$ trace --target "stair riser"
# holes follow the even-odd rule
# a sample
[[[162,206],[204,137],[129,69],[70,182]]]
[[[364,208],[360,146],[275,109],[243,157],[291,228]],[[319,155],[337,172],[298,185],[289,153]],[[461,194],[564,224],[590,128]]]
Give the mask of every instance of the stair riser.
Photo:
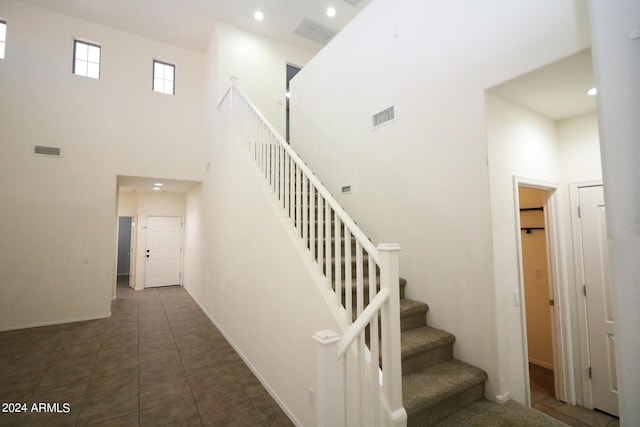
[[[402,359],[402,374],[405,375],[451,359],[453,358],[453,352],[452,343],[438,348],[432,349],[426,352],[408,357]]]
[[[427,326],[426,317],[426,310],[423,312],[421,312],[402,317],[401,320],[401,331],[404,331],[422,326]]]
[[[417,413],[408,413],[407,427],[421,427],[432,426],[446,417],[458,411],[467,405],[472,403],[482,398],[484,394],[484,383],[479,383],[432,407],[426,408]]]

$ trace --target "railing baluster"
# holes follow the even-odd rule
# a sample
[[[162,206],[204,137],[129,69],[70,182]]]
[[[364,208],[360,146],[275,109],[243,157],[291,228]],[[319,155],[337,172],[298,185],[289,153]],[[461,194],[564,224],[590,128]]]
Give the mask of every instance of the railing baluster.
[[[329,203],[325,203],[325,257],[326,261],[325,274],[329,282],[331,286],[332,268],[331,237],[332,233],[332,211],[329,205]]]
[[[277,180],[277,147],[274,135],[270,132],[270,140],[272,151],[271,158],[272,164],[272,168],[271,185],[272,189],[276,194],[277,199],[277,188],[276,184]]]
[[[372,408],[371,413],[376,415],[380,413],[379,399],[380,393],[379,370],[379,360],[380,354],[379,345],[378,312],[376,312],[373,317],[370,324],[369,335],[371,360],[369,364],[369,378],[371,378],[371,385],[369,398]],[[377,293],[377,287],[376,266],[371,257],[368,257],[369,291],[369,303]],[[379,420],[378,416],[374,416],[371,425],[374,427],[379,427]]]
[[[291,171],[290,170],[290,160],[289,156],[284,152],[285,165],[284,182],[285,180],[284,189],[284,208],[287,215],[292,220],[292,216],[290,210],[290,199],[289,201],[290,193],[290,185],[291,181],[290,176]]]
[[[366,361],[365,356],[366,352],[365,333],[364,328],[360,334],[359,334],[356,342],[357,346],[357,356],[358,360],[356,372],[358,380],[358,391],[357,398],[359,403],[358,406],[358,420],[360,421],[360,425],[365,426],[367,425],[365,418],[366,414],[364,410],[366,399],[366,389],[367,391],[365,376],[365,372]]]
[[[315,263],[316,259],[316,239],[315,241],[316,215],[315,203],[316,193],[315,189],[310,182],[309,187],[309,234],[309,245],[312,259]]]
[[[280,203],[280,207],[283,208],[284,198],[284,155],[282,147],[278,145],[278,185],[278,191]]]
[[[309,199],[308,188],[309,182],[305,175],[302,184],[303,184],[302,189],[302,235],[304,246],[310,248],[310,245],[308,244],[309,228]]]
[[[352,281],[352,265],[351,242],[351,234],[349,229],[345,226],[345,298],[345,308],[347,316],[347,320],[348,324],[351,324],[353,320]]]
[[[298,232],[298,236],[304,240],[302,233],[302,225],[303,223],[301,215],[301,172],[299,167],[294,162],[296,172],[296,176],[295,187],[296,187],[295,194],[296,223],[296,225]]]
[[[342,265],[341,248],[342,244],[341,239],[341,235],[342,223],[339,217],[334,213],[335,231],[333,239],[334,245],[334,254],[335,278],[334,282],[335,284],[335,288],[336,302],[342,306]]]
[[[330,342],[320,343],[325,347],[323,359],[327,363],[328,371],[318,376],[318,407],[326,410],[318,414],[318,426],[355,425],[380,426],[389,423],[394,426],[406,425],[406,413],[402,405],[400,352],[400,331],[397,245],[374,246],[291,148],[241,91],[233,84],[219,105],[220,122],[233,127],[255,161],[260,174],[268,185],[318,267],[319,273],[324,275],[324,282],[333,288],[338,307],[344,303],[346,330],[344,338],[328,335],[318,336],[318,342],[335,337],[338,349]],[[334,382],[329,391],[320,385],[326,380]],[[385,408],[385,421],[380,422],[381,408]],[[380,291],[376,274],[378,267],[380,274]],[[364,277],[368,277],[368,285],[365,290]],[[380,371],[380,359],[384,369]],[[352,238],[356,248],[352,249]]]
[[[356,241],[356,314],[360,315],[363,310],[364,304],[363,274],[363,259],[362,248],[359,241]]]
[[[321,273],[323,272],[324,249],[323,240],[324,232],[323,234],[324,227],[324,223],[326,220],[324,217],[324,199],[318,191],[317,198],[317,225],[316,223],[317,230],[316,234],[317,248],[317,263]]]

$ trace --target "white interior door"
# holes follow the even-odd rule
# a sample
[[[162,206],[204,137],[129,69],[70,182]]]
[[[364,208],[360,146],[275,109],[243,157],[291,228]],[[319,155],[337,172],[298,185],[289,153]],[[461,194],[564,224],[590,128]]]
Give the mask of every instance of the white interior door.
[[[612,295],[608,256],[603,186],[592,186],[579,188],[580,220],[584,276],[586,291],[587,317],[590,362],[591,368],[593,407],[618,416],[618,393],[615,358],[615,348],[614,319],[612,309]]]
[[[180,285],[181,273],[182,220],[180,217],[153,217],[149,216],[147,220],[146,247],[145,288],[176,285]]]

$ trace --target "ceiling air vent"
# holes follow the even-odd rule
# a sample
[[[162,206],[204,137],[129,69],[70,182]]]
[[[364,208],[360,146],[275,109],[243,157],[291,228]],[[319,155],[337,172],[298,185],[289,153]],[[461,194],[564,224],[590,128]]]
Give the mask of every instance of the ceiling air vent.
[[[304,37],[322,44],[326,44],[338,33],[333,29],[325,26],[309,18],[304,17],[293,31],[297,35]]]
[[[61,149],[60,147],[56,147],[44,146],[35,145],[34,148],[34,154],[39,155],[57,157],[61,157]]]
[[[354,6],[358,6],[360,4],[362,0],[344,0],[345,2],[350,4]]]
[[[395,120],[395,105],[388,108],[378,113],[377,113],[372,116],[372,126],[374,129],[387,123]]]

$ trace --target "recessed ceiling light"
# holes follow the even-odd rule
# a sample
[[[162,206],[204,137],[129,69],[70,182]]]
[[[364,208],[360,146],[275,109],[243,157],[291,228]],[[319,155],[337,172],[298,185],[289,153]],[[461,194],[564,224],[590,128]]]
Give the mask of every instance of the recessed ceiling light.
[[[334,17],[336,14],[336,9],[333,7],[329,7],[327,10],[327,16],[332,17]]]
[[[263,13],[260,11],[256,11],[254,15],[255,20],[259,21],[263,21],[264,17]]]
[[[163,185],[163,183],[155,183],[154,185],[158,187],[164,186]]]
[[[586,93],[591,96],[595,96],[597,93],[597,89],[598,88],[594,87],[590,89],[589,89]]]
[[[155,191],[159,191],[162,189],[159,187],[153,187],[153,190]]]

